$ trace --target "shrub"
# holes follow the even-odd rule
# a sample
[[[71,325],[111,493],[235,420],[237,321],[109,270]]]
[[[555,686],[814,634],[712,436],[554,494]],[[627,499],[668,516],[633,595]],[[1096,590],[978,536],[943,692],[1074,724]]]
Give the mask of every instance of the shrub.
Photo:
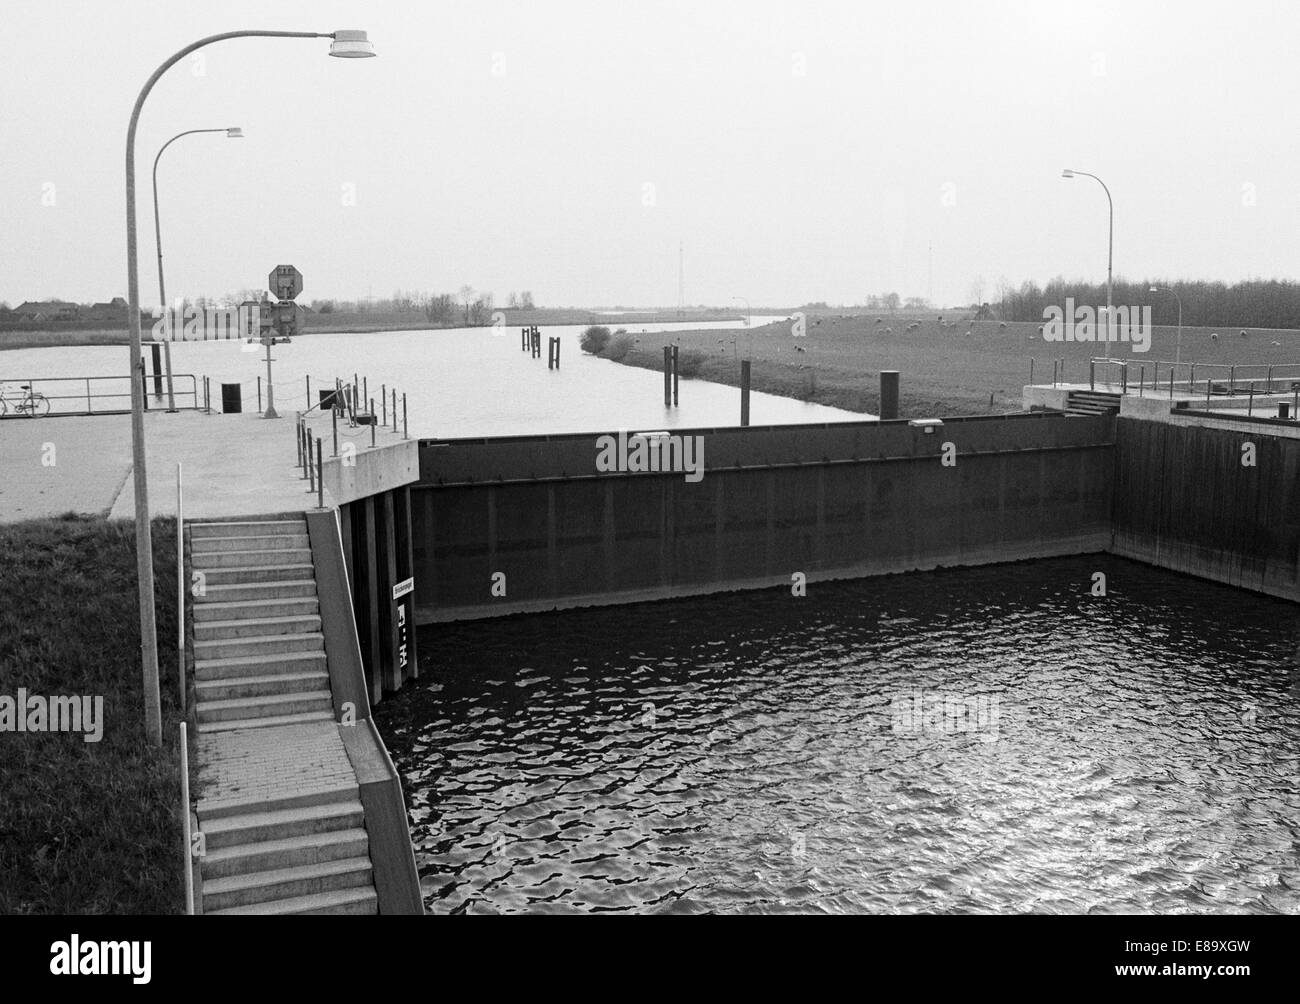
[[[633,337],[621,329],[600,354],[604,358],[614,361],[622,361],[632,349],[634,342]]]
[[[580,335],[580,346],[583,351],[592,354],[599,354],[607,345],[611,336],[609,328],[597,325],[591,325]]]

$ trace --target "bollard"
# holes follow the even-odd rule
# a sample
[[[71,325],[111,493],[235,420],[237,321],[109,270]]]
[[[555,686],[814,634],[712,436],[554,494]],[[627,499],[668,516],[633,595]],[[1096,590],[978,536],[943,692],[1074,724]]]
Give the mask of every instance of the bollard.
[[[1090,390],[1095,390],[1095,360],[1089,360],[1089,384]]]
[[[376,426],[374,420],[375,415],[373,405],[373,399],[370,399],[370,413],[371,443],[371,448],[374,448],[376,444]]]
[[[751,375],[751,360],[742,360],[741,364],[740,377],[741,401],[741,418],[740,423],[743,428],[750,425],[750,397]]]
[[[403,393],[402,398],[403,430],[403,439],[409,439],[407,420],[407,401],[406,394]]]
[[[900,377],[898,371],[880,371],[880,420],[893,420],[898,418],[899,402],[899,383]]]
[[[672,397],[674,406],[678,406],[679,400],[679,379],[678,346],[673,344],[671,357],[672,367]]]
[[[318,498],[318,508],[324,509],[323,500],[323,460],[320,440],[318,436],[317,441],[317,468],[316,479]]]

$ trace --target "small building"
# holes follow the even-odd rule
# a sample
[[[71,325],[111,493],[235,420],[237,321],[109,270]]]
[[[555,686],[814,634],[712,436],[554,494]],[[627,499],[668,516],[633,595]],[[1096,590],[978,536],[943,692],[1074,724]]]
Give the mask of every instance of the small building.
[[[80,314],[80,308],[78,304],[57,300],[51,300],[42,302],[24,302],[14,309],[14,313],[24,320],[41,321],[57,321],[76,320]]]

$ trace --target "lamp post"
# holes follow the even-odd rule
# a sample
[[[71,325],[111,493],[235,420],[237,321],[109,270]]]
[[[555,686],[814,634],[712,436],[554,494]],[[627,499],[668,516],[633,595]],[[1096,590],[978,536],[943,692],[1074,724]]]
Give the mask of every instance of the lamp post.
[[[158,67],[148,79],[136,99],[129,122],[126,140],[125,168],[129,330],[132,420],[131,424],[137,568],[145,723],[146,738],[155,746],[162,744],[152,557],[143,418],[144,386],[134,375],[141,351],[141,327],[139,302],[135,192],[135,140],[139,117],[144,103],[155,84],[165,71],[188,54],[211,43],[238,37],[331,38],[330,55],[347,58],[373,57],[373,46],[362,31],[337,31],[333,33],[314,33],[256,30],[240,30],[207,36],[178,51]]]
[[[1110,355],[1109,348],[1110,344],[1113,312],[1112,298],[1113,234],[1113,201],[1108,188],[1100,178],[1091,173],[1064,169],[1061,177],[1068,179],[1077,176],[1082,176],[1091,178],[1099,183],[1107,195],[1109,210],[1108,262],[1107,283],[1107,309],[1105,358],[1109,361]]]
[[[744,302],[746,306],[746,315],[744,319],[744,326],[749,326],[752,309],[747,298],[738,296],[733,296],[733,300],[740,300]]]
[[[154,162],[152,176],[156,243],[158,268],[159,304],[165,315],[167,307],[163,269],[157,177],[158,163],[164,151],[174,142],[184,136],[201,133],[225,132],[229,139],[243,138],[242,128],[238,127],[188,130],[180,133],[168,140],[159,150]],[[169,413],[175,413],[173,376],[170,347],[171,338],[167,338],[163,343],[165,362]],[[170,329],[172,338],[176,337],[173,325]]]
[[[1175,297],[1178,305],[1178,321],[1176,351],[1176,364],[1180,364],[1181,360],[1181,344],[1182,310],[1181,299],[1174,288],[1166,286],[1165,291],[1172,293]],[[1156,286],[1151,286],[1149,291],[1152,293],[1161,292],[1160,288]]]

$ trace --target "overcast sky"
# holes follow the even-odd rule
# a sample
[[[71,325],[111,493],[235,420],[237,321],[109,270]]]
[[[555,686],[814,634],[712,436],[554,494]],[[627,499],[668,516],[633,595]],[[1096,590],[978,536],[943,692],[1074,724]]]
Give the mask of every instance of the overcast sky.
[[[103,299],[125,294],[124,139],[132,102],[149,73],[171,53],[205,34],[242,28],[369,31],[379,59],[327,59],[328,40],[243,39],[215,44],[171,68],[146,102],[138,142],[141,302],[157,299],[149,171],[160,144],[183,129],[242,125],[248,139],[189,136],[170,147],[159,170],[169,294],[215,295],[263,284],[271,265],[292,262],[307,276],[303,300],[419,290],[531,290],[539,305],[676,305],[679,242],[683,243],[687,303],[852,303],[883,290],[963,303],[980,275],[992,296],[999,279],[1105,278],[1106,198],[1093,180],[1059,178],[1063,166],[1100,174],[1114,194],[1116,275],[1198,278],[1294,277],[1300,256],[1300,133],[1294,120],[1300,88],[1300,5],[1255,2],[879,3],[789,0],[662,2],[190,2],[5,0],[0,92],[0,299]]]

